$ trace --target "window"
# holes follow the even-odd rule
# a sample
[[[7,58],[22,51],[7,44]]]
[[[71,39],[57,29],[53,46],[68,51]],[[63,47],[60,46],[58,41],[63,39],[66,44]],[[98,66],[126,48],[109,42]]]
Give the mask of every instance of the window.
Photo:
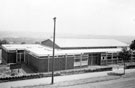
[[[82,61],[87,61],[88,59],[88,55],[82,55]]]
[[[117,58],[117,56],[113,56],[113,58]]]
[[[81,56],[82,55],[75,55],[74,58],[74,66],[80,66]]]
[[[83,57],[82,56],[81,66],[88,65],[88,56],[86,57],[87,56]]]
[[[108,58],[107,56],[107,59],[111,59],[110,55]]]
[[[104,57],[100,57],[102,58],[103,61],[104,59]]]
[[[80,62],[80,59],[75,59],[75,62]]]
[[[89,59],[87,58],[82,58],[82,61],[87,61]]]
[[[117,56],[117,53],[113,53],[113,56]]]

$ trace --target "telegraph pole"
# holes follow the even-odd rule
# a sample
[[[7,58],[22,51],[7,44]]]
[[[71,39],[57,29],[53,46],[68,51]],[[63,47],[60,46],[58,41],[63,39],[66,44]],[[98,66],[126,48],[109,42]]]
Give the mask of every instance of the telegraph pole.
[[[54,84],[54,61],[55,57],[54,59],[55,53],[55,31],[56,21],[56,17],[53,18],[54,22],[54,27],[53,40],[53,52],[52,65],[52,80],[51,84]]]

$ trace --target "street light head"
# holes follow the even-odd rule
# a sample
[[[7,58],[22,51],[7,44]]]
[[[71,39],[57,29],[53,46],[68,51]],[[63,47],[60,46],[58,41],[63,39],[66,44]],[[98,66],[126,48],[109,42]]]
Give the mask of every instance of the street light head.
[[[57,17],[52,18],[55,20],[56,18]]]

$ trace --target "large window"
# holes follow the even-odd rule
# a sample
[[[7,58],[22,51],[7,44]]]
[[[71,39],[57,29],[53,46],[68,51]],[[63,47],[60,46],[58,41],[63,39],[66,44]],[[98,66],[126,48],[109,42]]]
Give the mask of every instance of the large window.
[[[74,66],[80,66],[81,65],[80,60],[81,62],[81,55],[74,55]]]
[[[88,65],[88,55],[86,54],[80,54],[78,55],[74,55],[74,66],[81,66]]]
[[[83,54],[82,56],[81,65],[88,65],[88,54]]]
[[[80,57],[79,59],[75,59],[74,61],[76,62],[80,62]]]

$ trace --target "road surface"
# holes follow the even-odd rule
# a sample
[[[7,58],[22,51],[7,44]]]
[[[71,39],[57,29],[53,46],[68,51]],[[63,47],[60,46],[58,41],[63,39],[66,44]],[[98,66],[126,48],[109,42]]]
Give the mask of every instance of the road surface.
[[[135,77],[130,77],[128,78],[121,78],[119,79],[106,81],[93,83],[85,83],[74,85],[62,86],[64,87],[61,86],[60,88],[135,88]],[[35,88],[39,88],[37,87],[32,87]],[[43,88],[45,88],[44,86]]]
[[[18,87],[21,88],[135,88],[135,73],[131,73],[125,76],[123,76],[119,78],[111,80],[105,81],[101,81],[92,83],[87,81],[88,82],[79,82],[79,79],[78,81],[66,82],[65,84],[67,85],[63,85],[64,82],[58,83],[59,84],[49,85],[43,85],[29,86],[25,87],[27,86],[23,87]],[[81,80],[80,81],[85,81],[85,79]],[[89,80],[91,80],[90,78]]]
[[[53,79],[55,79],[54,83],[55,81],[55,84],[60,84],[58,83],[62,84],[67,81],[67,83],[72,81],[73,84],[75,82],[76,84],[76,80],[81,80],[83,81],[89,78],[92,82],[93,81],[92,78],[98,77],[95,79],[99,80],[99,77],[103,77],[108,75],[106,74],[111,71],[104,71],[106,72],[101,72],[87,73],[81,74],[71,75],[61,76],[57,76]],[[45,85],[46,87],[44,88],[48,87],[46,85],[50,85],[51,81],[51,77],[46,78],[32,79],[27,80],[23,80],[10,82],[0,83],[0,88],[5,88],[18,87],[25,86],[30,86],[26,88],[29,88],[31,86],[34,85],[32,86],[37,85]],[[126,70],[126,73],[135,73],[135,69],[129,69],[131,70]],[[77,84],[79,85],[72,86],[69,85],[69,86],[75,88],[73,87],[77,88],[75,87],[78,86],[78,87],[83,85],[83,84],[81,85]],[[85,84],[89,86],[89,84],[83,83]],[[133,76],[135,76],[134,74]],[[111,77],[110,75],[109,77]],[[87,83],[89,83],[88,81]],[[53,86],[55,86],[54,84]],[[36,88],[38,88],[37,86]],[[81,86],[80,88],[82,88]]]

